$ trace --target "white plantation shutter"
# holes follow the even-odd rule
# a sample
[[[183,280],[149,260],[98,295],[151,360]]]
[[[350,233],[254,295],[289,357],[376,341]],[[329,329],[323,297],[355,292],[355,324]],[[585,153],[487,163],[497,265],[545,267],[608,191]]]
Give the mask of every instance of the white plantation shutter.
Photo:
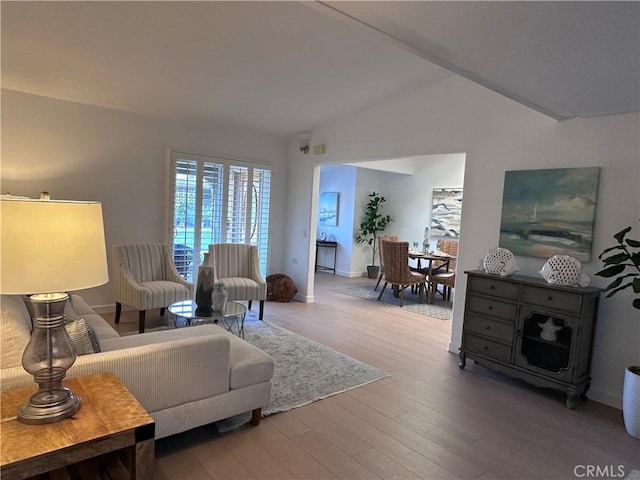
[[[171,157],[172,240],[174,252],[174,261],[178,270],[186,279],[193,281],[209,244],[216,243],[238,243],[258,246],[261,272],[266,277],[268,245],[269,210],[271,170],[249,164],[239,165],[237,161],[213,157],[172,152]]]
[[[229,169],[228,184],[227,207],[227,220],[226,243],[247,243],[248,214],[247,207],[250,201],[249,197],[251,193],[248,187],[248,167],[231,166]]]
[[[268,238],[269,213],[270,187],[271,173],[269,170],[257,168],[253,170],[253,198],[251,212],[251,222],[252,228],[250,234],[250,244],[258,247],[261,272],[266,272],[266,266]]]

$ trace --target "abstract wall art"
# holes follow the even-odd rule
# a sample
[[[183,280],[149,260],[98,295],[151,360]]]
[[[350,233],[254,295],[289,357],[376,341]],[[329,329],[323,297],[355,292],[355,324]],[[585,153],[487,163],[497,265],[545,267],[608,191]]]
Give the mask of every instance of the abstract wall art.
[[[338,226],[338,206],[339,194],[336,192],[324,192],[320,194],[319,203],[319,212],[318,221],[323,226]]]
[[[589,262],[591,255],[594,223],[600,171],[600,167],[587,167],[513,171],[505,172],[499,246],[508,249],[517,255],[521,255],[548,258],[554,255],[569,255],[583,262]]]
[[[431,235],[458,238],[460,233],[460,227],[463,191],[461,188],[441,188],[433,190],[432,202]]]

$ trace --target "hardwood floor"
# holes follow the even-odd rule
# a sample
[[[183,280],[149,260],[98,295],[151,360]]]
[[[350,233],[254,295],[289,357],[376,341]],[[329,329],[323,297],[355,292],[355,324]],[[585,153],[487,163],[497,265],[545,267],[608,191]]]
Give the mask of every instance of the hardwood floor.
[[[446,351],[451,322],[432,319],[394,307],[373,303],[333,292],[334,287],[371,281],[363,278],[352,279],[321,273],[316,275],[315,304],[267,302],[264,319],[365,362],[390,374],[387,378],[293,410],[264,418],[259,426],[219,435],[209,426],[157,441],[155,479],[167,479],[554,479],[585,477],[586,465],[611,469],[604,478],[616,476],[618,465],[626,472],[640,468],[640,442],[625,434],[620,411],[592,401],[580,402],[574,412],[565,408],[564,396],[557,392],[535,388],[468,362],[464,371],[458,368],[458,356]],[[121,331],[136,330],[136,313],[129,312],[117,327]]]

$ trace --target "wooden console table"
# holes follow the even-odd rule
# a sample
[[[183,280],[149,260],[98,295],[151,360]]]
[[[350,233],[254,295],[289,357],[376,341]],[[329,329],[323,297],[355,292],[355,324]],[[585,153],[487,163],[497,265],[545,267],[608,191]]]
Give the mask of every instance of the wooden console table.
[[[322,270],[332,271],[334,275],[336,271],[337,250],[338,242],[330,241],[316,240],[316,252],[315,267],[315,271]],[[318,265],[318,248],[326,248],[333,249],[333,267]]]
[[[479,271],[465,271],[468,276],[460,357],[460,369],[465,367],[467,357],[485,366],[536,385],[565,391],[567,395],[566,406],[571,409],[575,408],[577,396],[585,398],[591,382],[590,371],[594,329],[600,289],[591,287],[573,287],[550,285],[541,278],[518,275],[503,277]],[[546,326],[554,328],[554,333],[550,335],[543,332]]]
[[[124,469],[124,478],[143,480],[153,479],[155,422],[114,374],[105,373],[64,380],[63,383],[81,398],[81,408],[74,416],[55,423],[40,425],[23,424],[16,419],[17,408],[36,390],[35,386],[1,393],[0,470],[3,480],[24,479],[62,469],[82,471],[101,463],[90,459],[118,459],[116,468]],[[124,466],[114,452],[127,459]]]

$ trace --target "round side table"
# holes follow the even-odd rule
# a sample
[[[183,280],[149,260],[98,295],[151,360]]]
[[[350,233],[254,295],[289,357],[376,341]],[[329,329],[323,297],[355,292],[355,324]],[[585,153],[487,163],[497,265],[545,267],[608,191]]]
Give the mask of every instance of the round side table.
[[[172,316],[175,326],[177,327],[177,318],[185,318],[187,326],[192,326],[210,323],[218,324],[230,332],[238,335],[239,337],[244,338],[244,322],[246,314],[246,307],[242,304],[237,302],[227,301],[223,312],[214,312],[209,316],[196,315],[197,304],[191,300],[186,301],[176,302],[168,307],[168,311]]]

